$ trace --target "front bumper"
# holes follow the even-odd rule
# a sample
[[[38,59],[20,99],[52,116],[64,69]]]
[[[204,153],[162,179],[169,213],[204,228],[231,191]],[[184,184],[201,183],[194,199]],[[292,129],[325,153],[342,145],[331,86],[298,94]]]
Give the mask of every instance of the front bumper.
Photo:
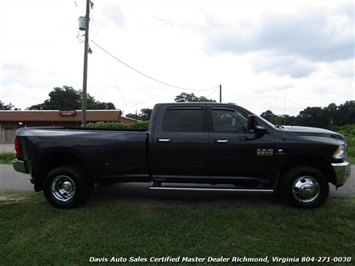
[[[29,173],[26,168],[25,162],[21,160],[15,159],[12,161],[13,167],[17,172],[18,172],[26,174],[30,174]]]
[[[336,175],[336,182],[335,186],[338,187],[340,187],[344,185],[347,179],[349,179],[351,172],[351,167],[350,163],[345,161],[346,162],[340,163],[332,163],[332,165]]]

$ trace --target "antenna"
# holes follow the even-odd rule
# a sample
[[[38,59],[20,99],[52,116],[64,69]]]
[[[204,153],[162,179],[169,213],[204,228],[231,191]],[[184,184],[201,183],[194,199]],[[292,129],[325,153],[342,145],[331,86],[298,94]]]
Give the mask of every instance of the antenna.
[[[284,120],[283,124],[286,125],[286,111],[287,107],[286,109],[287,101],[287,92],[285,89],[284,104]]]

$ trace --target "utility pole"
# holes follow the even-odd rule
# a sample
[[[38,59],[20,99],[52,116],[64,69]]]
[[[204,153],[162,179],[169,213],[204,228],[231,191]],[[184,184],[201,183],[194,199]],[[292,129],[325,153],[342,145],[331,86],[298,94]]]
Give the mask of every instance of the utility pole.
[[[220,90],[220,103],[222,103],[222,85],[219,86]]]
[[[92,8],[92,4],[90,0],[87,0],[86,5],[86,14],[85,18],[86,20],[84,50],[84,59],[83,78],[82,99],[82,122],[81,127],[85,127],[86,125],[86,119],[87,99],[87,66],[88,62],[89,42],[89,31],[90,11],[90,2]]]

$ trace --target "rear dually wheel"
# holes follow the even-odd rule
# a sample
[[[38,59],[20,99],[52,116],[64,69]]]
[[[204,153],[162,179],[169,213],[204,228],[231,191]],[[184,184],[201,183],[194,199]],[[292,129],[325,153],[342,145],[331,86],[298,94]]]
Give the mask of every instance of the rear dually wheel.
[[[90,191],[89,180],[86,180],[84,173],[81,168],[75,165],[64,165],[66,166],[61,166],[54,169],[47,174],[44,181],[44,194],[48,202],[52,204],[54,207],[61,208],[73,208],[86,199]]]

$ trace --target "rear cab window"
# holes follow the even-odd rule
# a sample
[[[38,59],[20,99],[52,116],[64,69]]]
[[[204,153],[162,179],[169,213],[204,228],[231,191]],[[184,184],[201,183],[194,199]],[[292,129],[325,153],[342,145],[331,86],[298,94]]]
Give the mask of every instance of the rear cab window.
[[[166,110],[163,122],[163,131],[170,131],[191,132],[200,132],[204,131],[203,107],[173,107]]]

